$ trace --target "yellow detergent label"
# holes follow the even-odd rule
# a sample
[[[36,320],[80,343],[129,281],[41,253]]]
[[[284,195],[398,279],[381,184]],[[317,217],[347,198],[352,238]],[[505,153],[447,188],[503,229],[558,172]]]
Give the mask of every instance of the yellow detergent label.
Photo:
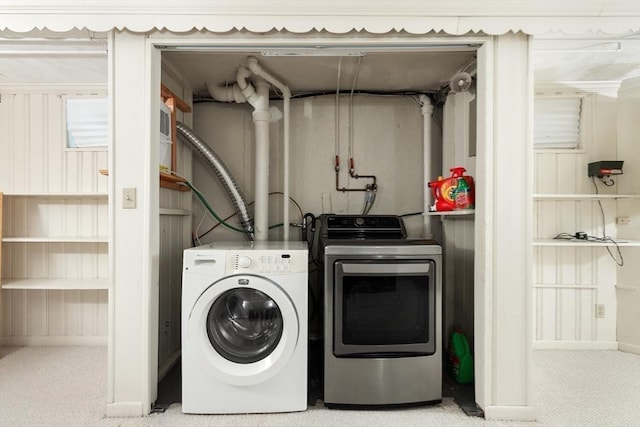
[[[441,197],[448,202],[454,202],[454,197],[455,191],[457,187],[457,178],[450,178],[445,180],[441,187]]]

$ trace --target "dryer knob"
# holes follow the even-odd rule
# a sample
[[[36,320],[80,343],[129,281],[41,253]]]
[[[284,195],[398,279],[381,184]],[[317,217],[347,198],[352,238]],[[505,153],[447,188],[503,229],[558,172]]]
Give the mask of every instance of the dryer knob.
[[[238,266],[241,268],[248,268],[251,264],[251,258],[246,256],[243,256],[239,258],[238,262]]]

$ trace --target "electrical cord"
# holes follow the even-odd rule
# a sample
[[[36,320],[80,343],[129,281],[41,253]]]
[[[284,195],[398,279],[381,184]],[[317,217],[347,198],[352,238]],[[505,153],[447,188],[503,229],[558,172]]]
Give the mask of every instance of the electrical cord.
[[[602,219],[603,241],[611,242],[615,245],[617,252],[617,256],[612,253],[611,248],[607,246],[606,249],[610,256],[616,263],[617,265],[622,267],[624,264],[624,259],[621,252],[619,246],[615,240],[610,237],[606,235],[606,223],[604,211],[601,200],[598,198],[598,203],[600,210]],[[595,176],[592,176],[592,180],[594,187],[596,195],[600,193],[599,192],[595,179]],[[611,179],[606,182],[601,178],[600,178],[604,185],[608,186],[612,186],[615,182]]]
[[[215,224],[207,230],[201,235],[196,235],[196,241],[208,234],[220,225],[224,225],[225,222],[230,219],[237,215],[237,212],[234,212],[223,219],[222,221],[218,220],[219,222]],[[303,217],[302,209],[296,200],[289,196],[290,201],[295,205],[297,209],[300,214],[301,218]],[[283,195],[283,192],[270,192],[268,196],[277,195]],[[274,228],[283,226],[283,224],[277,224],[269,227],[270,230]],[[251,201],[248,205],[249,206],[253,205],[255,202]]]
[[[235,227],[227,223],[215,212],[201,192],[196,188],[187,180],[185,178],[184,184],[188,186],[193,192],[204,207],[223,225],[231,230],[245,234],[247,234],[246,230]]]
[[[414,212],[412,213],[402,214],[398,216],[402,218],[412,216],[423,215],[424,212]]]
[[[585,241],[603,243],[612,243],[616,249],[616,253],[614,254],[609,246],[605,246],[605,248],[616,264],[621,267],[624,265],[624,259],[617,241],[609,236],[606,235],[606,222],[604,210],[600,199],[598,199],[598,205],[600,210],[602,222],[602,237],[592,236],[582,232],[576,232],[575,234],[565,233],[560,233],[555,236],[554,239],[576,241]],[[595,194],[598,196],[599,192],[595,178],[593,175],[592,180],[595,190]],[[608,184],[603,181],[603,184],[609,186],[614,184]],[[613,180],[609,181],[613,183]]]

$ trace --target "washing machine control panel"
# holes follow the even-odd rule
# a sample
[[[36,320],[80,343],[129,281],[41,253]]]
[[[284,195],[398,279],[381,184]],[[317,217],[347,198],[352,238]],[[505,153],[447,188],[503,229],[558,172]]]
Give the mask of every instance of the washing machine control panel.
[[[258,274],[262,273],[277,274],[289,274],[307,271],[307,256],[306,252],[300,251],[284,251],[280,252],[276,251],[253,251],[245,252],[229,253],[227,257],[227,273],[253,273]]]

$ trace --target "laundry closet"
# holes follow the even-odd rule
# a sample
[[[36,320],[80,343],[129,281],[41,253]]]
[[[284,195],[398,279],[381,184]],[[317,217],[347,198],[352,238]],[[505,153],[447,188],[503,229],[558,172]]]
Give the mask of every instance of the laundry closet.
[[[578,96],[588,101],[596,142],[573,152],[531,150],[531,39],[522,33],[473,33],[470,26],[465,37],[384,33],[315,32],[302,36],[274,30],[266,32],[207,30],[96,33],[83,30],[64,34],[81,50],[94,48],[109,55],[94,52],[50,60],[57,74],[23,75],[26,81],[1,88],[0,125],[8,137],[0,139],[0,186],[2,209],[2,312],[0,333],[3,345],[72,344],[109,344],[108,416],[145,415],[155,399],[157,382],[173,367],[180,355],[182,253],[186,247],[221,240],[244,240],[244,236],[218,224],[183,183],[188,180],[221,217],[235,222],[233,204],[213,172],[180,137],[173,139],[170,166],[176,175],[158,176],[163,147],[156,137],[161,126],[160,104],[166,104],[173,119],[193,130],[221,157],[251,203],[257,190],[253,110],[247,103],[215,98],[208,87],[224,91],[237,81],[237,68],[253,59],[291,88],[288,154],[283,150],[285,102],[280,88],[269,90],[268,210],[263,211],[269,240],[282,240],[287,216],[289,240],[303,239],[304,213],[401,214],[409,236],[432,237],[443,246],[443,339],[455,324],[465,331],[477,360],[476,397],[488,417],[532,418],[530,379],[532,346],[622,346],[637,352],[637,338],[628,326],[633,323],[638,249],[631,244],[623,247],[627,266],[615,269],[597,248],[571,248],[543,240],[579,226],[592,233],[599,231],[599,212],[594,205],[602,197],[608,230],[617,217],[632,219],[613,228],[627,240],[638,239],[637,152],[633,150],[633,112],[637,110],[637,87],[630,81],[615,88],[536,86],[536,96]],[[109,99],[110,149],[69,147],[66,127],[67,99],[105,98]],[[448,175],[453,166],[463,166],[476,181],[476,210],[470,215],[428,215],[429,196],[425,181]],[[582,173],[587,162],[625,156],[625,169],[617,187],[603,189],[607,196],[590,197],[585,206],[573,195],[592,190]],[[473,78],[468,87],[452,91],[452,77],[462,72]],[[18,38],[60,37],[57,33],[33,31]],[[617,131],[615,151],[603,141]],[[604,317],[593,316],[592,308],[604,304]],[[57,52],[55,41],[39,42]],[[581,267],[595,260],[593,271]],[[81,64],[90,68],[75,76]],[[534,296],[528,285],[535,279]]]

